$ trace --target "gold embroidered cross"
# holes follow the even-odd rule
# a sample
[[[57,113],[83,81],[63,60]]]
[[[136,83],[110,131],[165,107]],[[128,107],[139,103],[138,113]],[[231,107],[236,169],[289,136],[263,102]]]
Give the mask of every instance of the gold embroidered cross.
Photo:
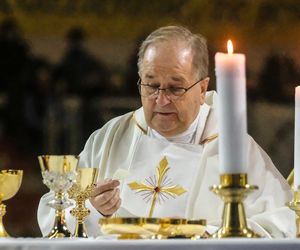
[[[163,157],[159,164],[159,165],[156,169],[156,175],[154,179],[150,177],[144,180],[149,184],[135,182],[135,181],[128,184],[128,185],[132,190],[136,190],[137,193],[144,193],[145,198],[152,199],[151,206],[149,214],[149,217],[152,217],[157,199],[162,199],[170,197],[175,198],[175,196],[179,196],[186,192],[184,188],[178,185],[170,185],[171,183],[170,179],[167,178],[166,174],[170,167],[168,167],[168,162],[166,157]]]

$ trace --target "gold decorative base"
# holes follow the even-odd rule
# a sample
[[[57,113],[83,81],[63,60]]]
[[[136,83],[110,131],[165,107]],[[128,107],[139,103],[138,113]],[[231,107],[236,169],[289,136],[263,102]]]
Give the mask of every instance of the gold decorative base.
[[[259,188],[258,187],[247,184],[247,174],[227,174],[221,175],[221,184],[212,186],[211,189],[214,193],[220,196],[224,202],[223,219],[221,228],[217,232],[212,235],[212,238],[224,238],[235,237],[252,238],[256,238],[260,237],[260,236],[247,227],[246,217],[244,208],[243,201],[249,193]]]
[[[287,203],[286,205],[292,210],[295,211],[296,215],[296,237],[299,238],[300,238],[300,190],[296,190],[298,191],[294,191],[294,197],[292,201]]]
[[[62,238],[71,237],[71,234],[66,225],[65,221],[64,210],[56,210],[56,213],[54,225],[50,232],[46,237],[51,239],[54,238]]]
[[[69,197],[75,200],[76,202],[76,206],[70,211],[71,215],[75,217],[76,219],[76,226],[75,231],[72,237],[88,238],[85,227],[84,222],[86,217],[90,214],[90,210],[86,208],[85,204],[85,200],[89,198],[91,194],[94,187],[94,185],[87,186],[85,190],[83,191],[80,190],[80,186],[78,184],[74,184],[68,192],[69,193]]]
[[[81,222],[77,222],[76,225],[75,231],[73,235],[73,237],[88,238],[88,235],[87,235],[85,227],[83,222],[79,223]]]
[[[87,235],[84,223],[85,218],[90,214],[90,210],[85,207],[85,201],[79,200],[77,200],[75,208],[71,210],[71,215],[75,217],[76,219],[76,226],[75,231],[73,235],[73,237],[88,238],[88,235]]]

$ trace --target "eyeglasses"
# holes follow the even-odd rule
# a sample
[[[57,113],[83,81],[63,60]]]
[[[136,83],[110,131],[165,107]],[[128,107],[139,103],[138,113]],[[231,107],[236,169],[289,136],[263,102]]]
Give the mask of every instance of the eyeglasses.
[[[193,87],[200,82],[204,80],[204,78],[202,78],[196,82],[189,87],[187,88],[179,87],[161,88],[158,86],[153,85],[149,84],[143,84],[141,81],[141,79],[138,80],[137,85],[141,96],[144,97],[151,99],[155,99],[159,95],[159,91],[164,91],[164,93],[170,101],[171,100],[176,100],[180,98],[182,96],[189,90]]]

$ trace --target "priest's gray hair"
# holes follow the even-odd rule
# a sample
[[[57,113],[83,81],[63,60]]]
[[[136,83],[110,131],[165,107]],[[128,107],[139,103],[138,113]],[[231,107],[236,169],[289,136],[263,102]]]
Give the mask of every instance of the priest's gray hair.
[[[138,68],[140,76],[143,66],[143,60],[145,52],[150,45],[154,45],[161,42],[168,41],[172,42],[173,41],[182,41],[186,43],[187,47],[191,48],[193,55],[193,65],[198,75],[198,79],[200,79],[208,76],[208,62],[209,64],[208,55],[208,51],[207,47],[206,40],[202,35],[198,34],[194,34],[186,28],[181,26],[166,26],[158,29],[152,32],[142,43],[139,49],[138,56]]]

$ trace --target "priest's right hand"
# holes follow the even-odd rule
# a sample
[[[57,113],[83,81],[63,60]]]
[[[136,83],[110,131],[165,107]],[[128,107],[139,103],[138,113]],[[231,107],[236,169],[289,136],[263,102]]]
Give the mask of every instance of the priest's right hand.
[[[90,200],[91,204],[104,216],[108,217],[115,213],[119,208],[121,204],[120,193],[120,192],[119,188],[117,188],[120,184],[121,183],[117,180],[113,180],[107,179],[106,180],[98,182],[95,188],[92,193]]]

